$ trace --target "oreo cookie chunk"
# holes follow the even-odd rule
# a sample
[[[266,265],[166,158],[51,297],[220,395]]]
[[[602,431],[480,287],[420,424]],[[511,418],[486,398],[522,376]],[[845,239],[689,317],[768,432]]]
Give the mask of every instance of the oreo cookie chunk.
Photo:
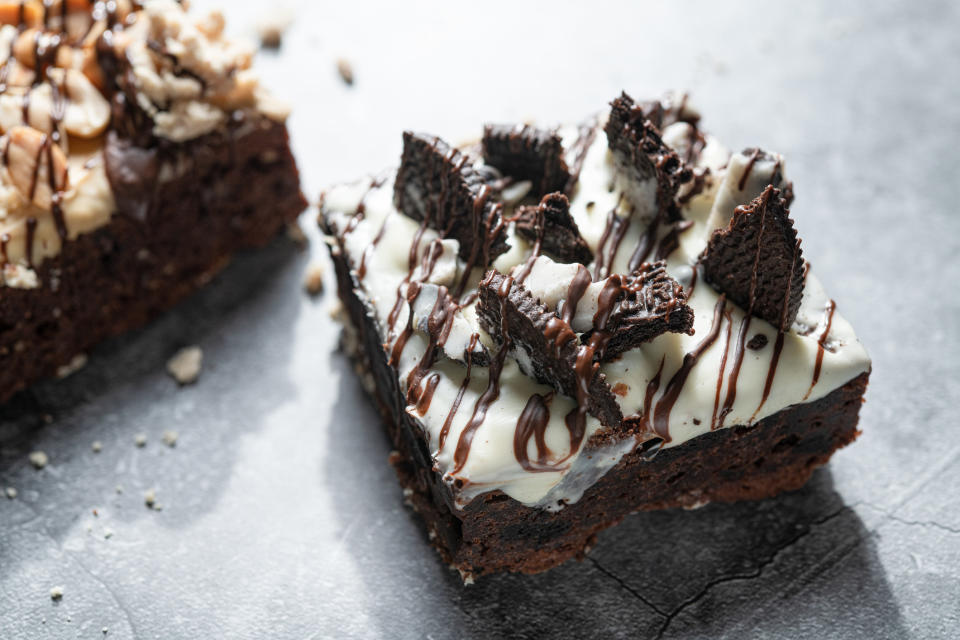
[[[401,164],[397,174],[394,190],[394,202],[397,209],[406,215],[440,232],[442,237],[456,239],[460,243],[459,256],[471,266],[486,266],[509,248],[501,213],[502,207],[494,198],[495,193],[480,173],[474,170],[468,157],[449,145],[438,137],[404,131],[403,137],[404,143]]]
[[[529,180],[532,184],[532,194],[537,197],[556,191],[563,191],[570,179],[570,172],[564,160],[562,141],[555,131],[545,130],[526,125],[485,125],[482,143],[484,160],[505,175],[520,180]]]
[[[522,207],[518,212],[516,222],[516,231],[533,244],[539,240],[541,252],[561,263],[578,263],[586,265],[593,261],[593,255],[588,245],[581,235],[578,226],[570,213],[568,198],[560,192],[545,195],[538,206]]]
[[[663,260],[653,263],[645,263],[628,276],[614,275],[607,279],[598,297],[597,308],[593,321],[595,327],[581,336],[581,342],[603,344],[598,357],[603,361],[614,360],[622,354],[667,332],[693,334],[694,311],[686,304],[686,296],[680,284],[668,275]]]
[[[787,331],[795,319],[800,305],[804,284],[804,267],[799,240],[780,190],[770,185],[751,203],[736,208],[728,227],[714,231],[700,259],[707,282],[753,315],[769,322],[782,331]]]
[[[621,169],[629,172],[632,181],[639,185],[651,180],[656,180],[656,213],[667,221],[678,221],[681,216],[676,197],[679,186],[692,179],[693,175],[676,154],[661,139],[659,130],[647,116],[644,107],[635,104],[628,94],[624,93],[611,103],[611,111],[605,129],[609,147]]]
[[[622,421],[622,413],[609,386],[595,361],[592,346],[582,344],[568,323],[558,317],[520,284],[492,269],[480,284],[477,312],[481,327],[501,344],[509,339],[514,354],[524,373],[566,395],[577,399],[578,404],[607,427],[617,427]]]

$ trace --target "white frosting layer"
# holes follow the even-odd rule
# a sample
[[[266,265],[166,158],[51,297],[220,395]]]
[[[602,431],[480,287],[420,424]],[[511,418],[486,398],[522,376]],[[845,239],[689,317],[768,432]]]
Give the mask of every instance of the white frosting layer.
[[[523,374],[516,361],[508,357],[503,370],[499,395],[476,432],[466,460],[458,469],[454,459],[458,440],[487,384],[488,369],[476,366],[442,444],[441,434],[467,372],[464,364],[443,358],[429,371],[440,375],[435,394],[425,415],[408,408],[423,424],[437,468],[450,483],[457,483],[461,505],[483,492],[499,489],[526,505],[555,508],[577,500],[585,490],[640,443],[631,437],[600,450],[587,447],[572,451],[564,417],[574,406],[574,400],[556,393]],[[727,302],[717,337],[692,369],[665,421],[666,448],[676,446],[720,426],[714,405],[726,399],[738,331],[749,320],[746,341],[761,332],[767,339],[766,347],[745,350],[734,398],[722,426],[751,424],[794,404],[818,399],[871,368],[869,358],[847,322],[836,312],[824,337],[829,301],[815,275],[808,273],[800,311],[792,330],[785,334],[767,398],[762,395],[770,370],[777,333],[774,327]],[[343,249],[355,271],[363,258],[365,270],[360,293],[373,308],[384,344],[391,345],[406,322],[399,320],[394,335],[388,335],[388,315],[398,299],[398,289],[408,274],[408,253],[419,224],[396,211],[392,202],[393,184],[389,180],[371,190],[369,181],[335,187],[325,192],[323,216],[342,238]],[[632,254],[648,231],[653,194],[647,185],[630,185],[613,161],[601,128],[587,151],[579,182],[571,197],[571,211],[586,241],[596,255],[611,211],[630,222],[611,261],[610,273],[625,273]],[[655,413],[668,383],[680,368],[685,356],[709,334],[720,294],[700,279],[688,301],[695,313],[694,335],[665,334],[601,367],[626,417]],[[725,224],[735,207],[757,197],[780,159],[755,161],[742,192],[738,187],[749,157],[729,154],[709,135],[699,165],[711,168],[707,187],[684,206],[684,215],[691,225],[679,234],[679,247],[667,256],[667,271],[688,288],[695,263],[717,221]],[[534,393],[552,398],[545,440],[553,461],[566,460],[552,471],[529,472],[523,468],[513,450],[518,418]],[[544,257],[537,260],[524,284],[547,305],[560,306],[578,265],[560,265]],[[408,376],[430,343],[421,321],[395,366],[404,391]],[[511,250],[496,260],[495,267],[504,272],[527,261],[531,247],[508,228]],[[599,287],[596,283],[587,290],[574,321],[575,331],[589,329]],[[458,320],[458,349],[469,332],[478,332],[489,349],[493,345],[477,324],[473,307],[466,307]],[[680,124],[668,127],[663,138],[678,146],[689,136]],[[660,369],[662,381],[649,407],[644,407],[646,388]],[[821,336],[825,346],[818,381],[812,382]],[[577,129],[561,130],[567,150],[573,148]],[[588,417],[585,442],[601,428],[594,418]],[[421,247],[436,240],[436,231],[426,229]],[[475,287],[482,274],[478,269],[470,280]],[[408,307],[404,301],[399,318],[407,319]],[[362,200],[365,215],[353,218]],[[537,459],[532,441],[528,457]],[[376,250],[366,250],[379,237]]]

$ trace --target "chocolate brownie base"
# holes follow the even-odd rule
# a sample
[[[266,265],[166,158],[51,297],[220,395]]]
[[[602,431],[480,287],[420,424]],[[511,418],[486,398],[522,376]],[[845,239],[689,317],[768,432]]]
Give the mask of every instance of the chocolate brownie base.
[[[409,500],[426,522],[433,543],[444,559],[468,577],[503,571],[534,573],[547,570],[573,557],[581,557],[593,543],[598,532],[614,525],[631,512],[678,507],[692,508],[713,501],[726,502],[761,499],[803,486],[815,468],[826,463],[834,451],[856,439],[858,415],[870,373],[862,374],[819,400],[787,408],[750,427],[737,426],[715,431],[659,453],[652,461],[644,460],[639,450],[627,455],[576,502],[557,512],[528,508],[499,491],[481,495],[460,511],[453,506],[451,492],[433,466],[422,428],[404,411],[405,403],[396,376],[387,363],[374,320],[355,292],[356,286],[343,255],[334,257],[340,296],[347,308],[349,349],[367,376],[368,385],[397,451],[391,458],[403,486],[410,490]]]
[[[122,198],[108,225],[67,242],[57,256],[46,260],[36,269],[41,287],[29,290],[0,288],[0,352],[4,365],[0,370],[0,403],[39,379],[49,376],[100,341],[143,324],[210,280],[238,249],[265,244],[306,207],[285,126],[265,119],[251,124],[242,134],[216,133],[163,151],[163,163],[177,163],[179,175],[158,185],[144,179],[142,202],[136,203]]]

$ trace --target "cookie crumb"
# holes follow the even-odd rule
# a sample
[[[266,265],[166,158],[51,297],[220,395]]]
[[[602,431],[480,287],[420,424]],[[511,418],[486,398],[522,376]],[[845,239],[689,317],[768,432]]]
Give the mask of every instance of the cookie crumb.
[[[94,441],[91,446],[92,451],[95,453],[100,453],[102,450],[103,446],[101,442],[99,441]]]
[[[354,83],[354,74],[352,66],[349,61],[344,58],[338,58],[336,62],[337,71],[345,85],[352,86]]]
[[[179,435],[177,431],[169,430],[165,430],[162,435],[162,440],[165,445],[172,448],[176,446]]]
[[[293,17],[289,11],[285,10],[277,11],[275,8],[268,13],[263,15],[258,23],[258,31],[261,47],[267,49],[279,49],[282,45],[284,33],[289,27],[292,22]]]
[[[35,451],[29,454],[29,461],[34,468],[38,470],[42,469],[49,464],[49,457],[44,451]]]
[[[304,249],[309,245],[309,241],[305,233],[297,222],[292,222],[286,226],[286,234],[289,240],[290,240],[300,249]]]
[[[324,276],[325,270],[324,265],[320,262],[313,262],[307,268],[304,280],[304,290],[311,296],[316,296],[323,292],[324,286]]]
[[[105,528],[103,535],[104,539],[108,540],[113,537],[114,533],[115,532],[111,529],[107,528],[106,530]]]
[[[61,586],[55,586],[50,589],[50,596],[52,600],[57,601],[62,600],[64,593],[64,588]]]
[[[140,448],[144,448],[147,444],[148,440],[146,433],[138,433],[135,437],[134,442],[136,447]]]
[[[147,490],[144,494],[144,500],[147,507],[152,509],[155,508],[156,502],[156,490],[151,488]]]
[[[203,353],[199,347],[195,346],[191,346],[182,349],[175,354],[167,363],[167,372],[181,385],[188,385],[194,383],[198,378],[200,374],[202,365]]]
[[[103,627],[102,630],[101,629],[103,635],[107,635],[109,633],[109,629],[107,627]]]
[[[7,487],[5,490],[5,495],[9,500],[13,500],[17,498],[19,492],[15,488],[11,487]]]
[[[81,369],[86,366],[88,359],[87,355],[82,353],[74,356],[70,362],[57,368],[55,375],[59,379],[67,378]]]

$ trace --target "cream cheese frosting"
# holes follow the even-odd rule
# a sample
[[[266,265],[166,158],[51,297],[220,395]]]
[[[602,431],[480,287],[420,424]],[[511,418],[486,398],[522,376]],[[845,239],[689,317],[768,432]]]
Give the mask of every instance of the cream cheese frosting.
[[[181,144],[223,128],[232,113],[241,112],[283,122],[289,110],[264,91],[251,67],[252,49],[224,36],[224,18],[218,11],[198,18],[189,14],[187,1],[153,0],[135,4],[128,0],[105,3],[28,0],[20,4],[15,23],[0,25],[0,149],[4,150],[0,180],[0,285],[28,289],[41,285],[34,269],[48,258],[58,255],[64,242],[108,224],[117,207],[104,166],[104,144],[111,121],[106,72],[100,65],[96,47],[109,45],[128,66],[136,105],[150,120],[154,137]]]
[[[606,429],[588,415],[585,438],[573,448],[564,418],[577,403],[522,373],[530,368],[519,352],[507,358],[500,374],[499,395],[488,407],[465,458],[457,443],[488,385],[489,368],[466,362],[462,352],[472,346],[495,350],[495,343],[480,327],[469,291],[453,325],[456,338],[444,347],[447,354],[427,370],[420,383],[434,386],[428,406],[409,406],[406,411],[422,425],[437,470],[452,487],[459,507],[487,491],[500,490],[525,505],[555,510],[575,501],[624,455],[641,446],[675,447],[718,428],[753,424],[791,405],[817,400],[871,368],[868,355],[809,267],[798,317],[778,341],[778,329],[726,300],[697,274],[695,265],[713,230],[727,224],[736,206],[752,201],[784,168],[782,157],[750,150],[733,155],[708,134],[696,159],[696,169],[706,177],[700,193],[680,193],[684,222],[664,225],[656,218],[655,184],[636,183],[614,160],[603,132],[603,117],[592,126],[560,128],[569,163],[580,167],[579,181],[570,194],[570,211],[596,260],[587,267],[598,281],[608,273],[629,273],[629,264],[662,256],[670,274],[683,285],[695,315],[693,335],[666,333],[601,366],[625,418],[643,423],[642,435],[616,438],[598,447],[589,440]],[[442,276],[434,284],[451,284],[461,277],[465,262],[457,257],[457,240],[446,239],[395,210],[391,178],[332,187],[324,193],[322,213],[339,252],[343,251],[396,370],[403,392],[431,342],[424,313],[438,294],[421,290],[413,302],[414,334],[403,344],[389,328],[411,311],[406,299],[411,283],[409,255],[415,236],[422,234],[419,247],[437,247]],[[547,399],[549,415],[543,438],[552,459],[548,469],[527,470],[515,450],[519,416],[537,394]],[[578,265],[560,264],[541,256],[531,264],[523,286],[550,307],[560,309]],[[532,248],[511,223],[506,227],[510,248],[491,265],[504,274],[527,266]],[[572,321],[575,332],[589,330],[600,286],[589,286]],[[684,156],[690,143],[690,125],[679,122],[664,128],[663,140]],[[731,375],[740,332],[752,348],[743,348],[738,375]],[[695,364],[681,375],[685,356],[700,345],[703,350]],[[470,287],[477,287],[484,270],[476,269],[469,276]],[[529,441],[527,458],[536,459],[533,441]],[[513,206],[508,204],[503,216],[510,221]],[[674,398],[664,399],[672,385]]]

